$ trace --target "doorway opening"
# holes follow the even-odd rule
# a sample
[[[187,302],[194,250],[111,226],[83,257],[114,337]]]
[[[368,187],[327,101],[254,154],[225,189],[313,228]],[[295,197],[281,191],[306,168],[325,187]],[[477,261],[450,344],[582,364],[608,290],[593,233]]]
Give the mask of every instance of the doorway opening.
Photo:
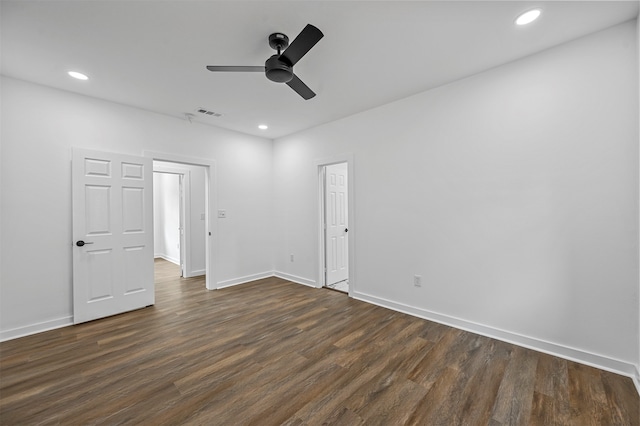
[[[351,247],[350,239],[353,234],[350,223],[350,211],[352,211],[352,198],[350,189],[351,185],[349,177],[349,162],[343,161],[319,165],[320,235],[320,261],[321,265],[320,282],[322,287],[351,294],[353,287],[352,273],[350,269]]]
[[[215,271],[217,256],[214,242],[217,235],[217,228],[212,220],[212,213],[217,208],[215,194],[216,184],[215,180],[216,172],[214,160],[197,159],[170,154],[151,152],[144,152],[145,157],[153,158],[154,181],[165,180],[169,182],[169,196],[156,194],[157,189],[154,184],[154,213],[155,221],[160,221],[156,199],[173,198],[174,207],[173,212],[173,222],[168,227],[153,229],[157,239],[159,232],[164,239],[164,233],[170,234],[172,238],[164,247],[172,249],[173,256],[157,256],[155,264],[170,264],[164,269],[185,279],[192,278],[194,282],[204,282],[206,288],[212,290],[216,288]],[[155,255],[161,254],[154,247]],[[178,260],[175,265],[169,263]],[[178,188],[176,197],[176,183]]]
[[[194,166],[154,160],[154,257],[164,259],[179,266],[179,274],[184,278],[190,278],[206,274],[205,256],[206,249],[205,202],[205,170],[200,166]]]
[[[158,166],[157,162],[154,162],[154,168],[165,171],[153,171],[153,185],[154,199],[153,203],[154,215],[154,259],[160,258],[177,265],[179,276],[186,277],[185,262],[186,258],[185,249],[191,245],[191,235],[186,236],[185,227],[186,211],[185,192],[185,177],[184,173],[166,171],[165,167]]]

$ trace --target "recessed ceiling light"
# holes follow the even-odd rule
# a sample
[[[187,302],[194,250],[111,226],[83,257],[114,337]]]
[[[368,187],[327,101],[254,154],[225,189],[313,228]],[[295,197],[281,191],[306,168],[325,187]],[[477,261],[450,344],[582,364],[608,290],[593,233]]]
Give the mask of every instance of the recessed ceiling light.
[[[262,124],[257,127],[262,130],[266,130],[269,128],[267,127],[269,126]]]
[[[86,75],[79,72],[74,71],[70,71],[69,70],[68,75],[76,79],[83,80],[88,80],[88,78]]]
[[[541,14],[541,10],[539,9],[532,9],[518,16],[518,17],[515,22],[518,25],[526,25],[536,20]]]

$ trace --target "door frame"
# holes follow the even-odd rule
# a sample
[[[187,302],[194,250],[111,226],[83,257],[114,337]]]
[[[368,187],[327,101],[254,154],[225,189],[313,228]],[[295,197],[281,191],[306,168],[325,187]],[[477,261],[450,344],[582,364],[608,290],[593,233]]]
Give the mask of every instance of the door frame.
[[[318,191],[317,192],[317,251],[318,267],[316,285],[317,288],[322,288],[326,282],[326,248],[325,239],[326,235],[324,227],[325,219],[325,202],[324,198],[325,172],[325,167],[333,164],[346,163],[347,167],[348,195],[347,199],[348,205],[348,226],[349,231],[348,248],[349,252],[348,257],[349,297],[353,297],[357,284],[356,278],[355,255],[356,226],[355,223],[355,189],[354,156],[351,152],[339,155],[315,160],[314,165],[317,178]]]
[[[218,230],[217,221],[213,222],[214,213],[217,209],[217,172],[215,160],[181,156],[173,154],[153,151],[144,151],[143,156],[156,161],[162,161],[195,166],[202,166],[205,170],[205,230],[206,234],[205,243],[205,285],[208,290],[212,290],[217,289],[218,243]]]

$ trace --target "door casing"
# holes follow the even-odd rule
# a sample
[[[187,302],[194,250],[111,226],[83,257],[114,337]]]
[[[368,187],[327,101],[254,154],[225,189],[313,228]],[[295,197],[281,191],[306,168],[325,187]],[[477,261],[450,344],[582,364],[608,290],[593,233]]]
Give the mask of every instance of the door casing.
[[[214,214],[217,210],[217,183],[216,164],[215,160],[189,157],[182,156],[169,153],[164,153],[152,151],[144,151],[143,155],[154,160],[189,165],[201,166],[205,168],[205,231],[206,235],[205,242],[205,267],[206,271],[205,284],[207,289],[213,290],[217,288],[218,243],[218,232],[217,221],[213,220]]]

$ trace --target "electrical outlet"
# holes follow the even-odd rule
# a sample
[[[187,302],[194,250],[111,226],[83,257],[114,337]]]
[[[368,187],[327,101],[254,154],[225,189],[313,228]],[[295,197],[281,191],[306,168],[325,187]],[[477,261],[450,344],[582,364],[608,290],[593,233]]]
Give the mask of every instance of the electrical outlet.
[[[416,287],[421,287],[422,285],[422,276],[420,275],[414,275],[413,281],[413,285]]]
[[[290,254],[290,261],[293,262],[294,262],[294,254]]]

